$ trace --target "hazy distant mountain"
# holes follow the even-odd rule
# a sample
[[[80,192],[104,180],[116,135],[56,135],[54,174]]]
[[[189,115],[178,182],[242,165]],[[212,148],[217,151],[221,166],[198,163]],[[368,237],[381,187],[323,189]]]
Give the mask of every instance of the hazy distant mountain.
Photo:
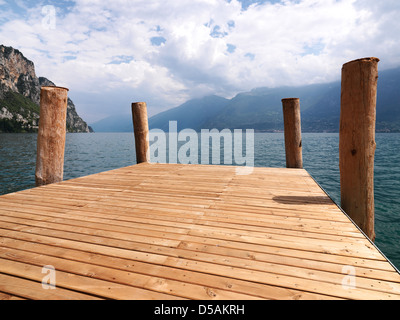
[[[98,121],[90,125],[96,133],[97,132],[133,132],[133,128],[132,117],[130,114],[117,114],[119,115],[114,115]]]
[[[227,99],[213,95],[197,99],[190,100],[179,106],[160,113],[154,116],[149,119],[149,129],[156,128],[168,131],[169,127],[169,121],[177,121],[178,131],[187,128],[189,128],[197,130],[203,128],[204,123],[222,111],[229,101]],[[113,115],[90,125],[97,132],[129,132],[133,131],[132,119],[131,115]]]
[[[300,97],[302,125],[302,132],[338,132],[340,115],[340,81],[331,83],[295,87],[261,88],[254,89],[249,92],[240,93],[230,100],[216,96],[212,96],[191,100],[179,106],[156,115],[149,119],[149,127],[168,131],[169,121],[176,120],[178,124],[178,131],[184,128],[191,128],[196,130],[216,128],[220,130],[224,128],[237,129],[252,128],[259,131],[275,131],[283,130],[282,98]],[[377,121],[376,125],[377,131],[386,132],[400,132],[400,68],[379,72],[377,107]],[[130,116],[114,117],[92,124],[95,131],[132,131],[132,121]]]
[[[376,128],[377,132],[400,132],[400,68],[396,68],[379,72],[377,100],[376,117]],[[331,84],[330,89],[325,93],[322,98],[309,108],[302,111],[302,125],[303,131],[333,131],[338,132],[339,128],[340,114],[340,102],[341,86],[339,81]]]
[[[178,131],[186,128],[190,128],[195,130],[199,130],[206,127],[206,125],[210,120],[218,116],[226,107],[230,101],[230,100],[217,96],[213,95],[198,99],[189,100],[178,107],[165,111],[154,116],[149,119],[149,128],[158,128],[168,132],[169,125],[169,121],[177,121]]]
[[[252,128],[256,130],[283,130],[282,98],[287,98],[296,97],[301,99],[301,110],[306,110],[315,103],[328,91],[330,86],[318,84],[299,87],[260,88],[254,89],[249,92],[241,93],[235,96],[219,114],[215,117],[211,118],[205,123],[204,128],[215,128],[219,129],[228,128]]]

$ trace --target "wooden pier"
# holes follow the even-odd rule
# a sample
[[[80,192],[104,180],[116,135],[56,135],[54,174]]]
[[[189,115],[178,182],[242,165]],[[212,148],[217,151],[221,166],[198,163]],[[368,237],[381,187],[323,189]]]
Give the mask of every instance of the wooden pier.
[[[195,299],[205,300],[306,299],[400,299],[400,274],[373,243],[374,230],[373,170],[375,146],[375,119],[378,58],[364,58],[345,64],[342,69],[340,144],[341,200],[347,215],[330,198],[302,167],[302,148],[299,98],[282,99],[285,122],[285,149],[288,168],[251,168],[188,164],[150,164],[147,111],[145,102],[132,104],[136,154],[136,165],[62,182],[65,130],[65,117],[59,117],[66,109],[66,88],[43,88],[41,108],[46,109],[39,130],[36,180],[37,188],[0,196],[0,299],[122,299],[140,300]]]
[[[235,166],[163,164],[143,163],[136,165],[0,196],[0,298],[13,299],[241,299],[400,299],[400,275],[374,245],[325,193],[304,169],[268,168],[255,168],[249,175],[238,175]],[[51,289],[43,281],[47,274],[44,266],[53,266],[55,274],[54,285]]]

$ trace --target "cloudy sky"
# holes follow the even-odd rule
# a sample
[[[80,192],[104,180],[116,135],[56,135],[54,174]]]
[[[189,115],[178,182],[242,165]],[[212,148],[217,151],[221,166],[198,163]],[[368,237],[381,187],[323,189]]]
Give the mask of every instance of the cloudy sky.
[[[37,75],[47,77],[58,85],[70,88],[69,96],[74,102],[80,115],[90,123],[113,114],[129,113],[131,102],[146,101],[150,115],[176,106],[189,99],[215,94],[229,98],[240,92],[263,86],[299,85],[340,80],[340,67],[346,62],[358,58],[374,56],[380,58],[379,70],[400,66],[400,0],[181,0],[124,0],[104,1],[94,0],[58,1],[18,0],[14,1],[0,0],[0,43],[20,50],[29,59],[34,61]]]

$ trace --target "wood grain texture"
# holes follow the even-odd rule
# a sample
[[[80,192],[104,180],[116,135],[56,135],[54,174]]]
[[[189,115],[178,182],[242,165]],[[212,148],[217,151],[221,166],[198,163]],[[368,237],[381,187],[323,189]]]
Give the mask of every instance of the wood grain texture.
[[[237,175],[235,166],[221,166],[141,163],[136,165],[6,195],[0,196],[0,293],[6,299],[159,299],[221,299],[225,300],[268,299],[400,299],[400,275],[374,245],[370,242],[303,169],[254,168],[250,175]],[[53,265],[57,275],[56,290],[43,290],[41,286],[43,265]],[[349,270],[355,273],[356,287],[343,286],[349,276]]]
[[[37,148],[36,171],[35,176],[36,186],[38,186],[63,181],[64,157],[66,129],[67,99],[68,89],[60,87],[42,87],[40,95],[40,116],[37,140]]]
[[[287,98],[282,100],[283,109],[284,127],[285,146],[286,160],[286,168],[303,168],[302,153],[301,123],[300,110],[300,102],[299,98]]]
[[[342,68],[341,101],[339,144],[339,158],[341,193],[341,207],[366,234],[371,240],[375,240],[374,221],[374,158],[376,146],[375,139],[376,105],[378,73],[378,58],[365,58],[346,63]]]
[[[149,154],[149,133],[147,111],[147,106],[145,102],[137,102],[132,104],[132,116],[134,131],[135,144],[136,156],[136,160],[138,164],[144,162],[149,162],[150,157]]]

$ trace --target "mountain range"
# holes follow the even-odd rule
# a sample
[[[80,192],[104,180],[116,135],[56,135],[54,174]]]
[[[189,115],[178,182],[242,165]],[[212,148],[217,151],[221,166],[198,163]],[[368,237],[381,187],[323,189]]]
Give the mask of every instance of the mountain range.
[[[0,132],[36,132],[38,128],[40,106],[40,91],[42,86],[56,86],[53,82],[44,77],[37,77],[35,71],[34,63],[26,58],[20,51],[11,47],[0,45]],[[66,126],[68,132],[93,132],[92,128],[79,116],[72,100],[68,98]]]
[[[240,93],[231,99],[227,99],[214,95],[188,101],[179,106],[160,113],[149,119],[149,129],[158,128],[168,132],[169,121],[177,121],[179,131],[185,128],[190,128],[195,130],[216,128],[220,130],[225,128],[232,129],[247,129],[251,128],[257,131],[275,132],[283,130],[282,98],[300,97],[302,129],[303,132],[339,132],[341,82],[337,82],[291,87],[287,86],[275,88],[263,87]],[[378,87],[376,132],[400,132],[400,68],[379,71]],[[115,115],[90,125],[97,132],[128,132],[133,130],[131,117],[124,115]]]

